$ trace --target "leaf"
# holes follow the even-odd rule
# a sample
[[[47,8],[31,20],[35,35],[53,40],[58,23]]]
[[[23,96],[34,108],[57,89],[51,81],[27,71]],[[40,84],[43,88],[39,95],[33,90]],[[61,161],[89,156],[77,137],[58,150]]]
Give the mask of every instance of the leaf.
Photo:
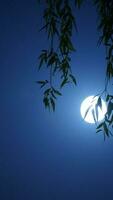
[[[109,99],[109,95],[107,95],[106,100],[107,103]]]
[[[39,71],[43,63],[43,60],[41,58],[38,68]]]
[[[113,70],[112,63],[110,61],[107,66],[107,69],[106,74],[109,80],[112,76],[113,78]]]
[[[100,129],[103,125],[103,122],[99,124],[96,129]]]
[[[55,96],[53,91],[51,91],[51,94],[54,99],[57,99],[56,96]]]
[[[50,108],[49,99],[46,97],[44,97],[43,102],[45,106],[46,109],[47,107]]]
[[[70,76],[74,84],[77,85],[75,77],[71,74],[68,76]]]
[[[96,116],[98,122],[98,117],[99,113],[98,109],[98,105],[96,103],[95,108]]]
[[[45,80],[43,81],[37,81],[35,82],[41,85],[40,89],[41,88],[44,87],[48,82],[49,81]]]
[[[65,77],[60,86],[61,88],[67,83],[68,79],[66,78]]]
[[[105,122],[104,121],[103,126],[105,134],[109,137],[109,131]]]
[[[112,100],[113,99],[113,95],[109,95],[110,99]]]
[[[44,81],[36,81],[36,83],[40,84],[44,84],[46,82]]]
[[[52,55],[48,62],[47,66],[48,66],[52,65],[55,61],[55,57],[53,56]]]
[[[55,111],[55,102],[52,97],[51,99],[50,97],[50,100],[53,111]]]
[[[97,103],[97,104],[100,108],[101,110],[102,108],[102,102],[101,97],[99,97]]]
[[[108,104],[107,112],[108,116],[108,118],[109,118],[113,110],[113,103],[110,101]]]
[[[47,60],[47,50],[42,50],[42,52],[38,58],[40,61],[40,62],[38,67],[39,71],[45,61],[46,64]]]
[[[91,104],[86,111],[84,116],[84,120],[85,119],[89,111],[92,106]]]
[[[105,117],[105,122],[109,123],[110,125],[110,119],[109,121],[106,114]]]
[[[109,50],[109,59],[112,55],[113,47],[113,45],[112,45]]]
[[[49,22],[45,24],[39,31],[39,32],[43,30],[43,29],[47,29],[47,28],[49,24]]]
[[[47,95],[48,97],[50,90],[51,92],[51,88],[47,88],[49,89],[45,90],[44,95]]]
[[[60,96],[62,96],[62,95],[59,91],[54,88],[53,89],[54,93]]]
[[[97,121],[95,115],[94,109],[92,109],[92,113],[95,124]]]
[[[99,106],[101,110],[102,108],[102,102],[100,97],[99,97],[95,106],[95,108],[96,116],[95,116],[97,119],[98,122],[99,111],[99,107],[98,109]]]
[[[103,130],[100,129],[95,132],[97,133],[101,131]]]
[[[113,114],[109,122],[109,125],[113,124]]]

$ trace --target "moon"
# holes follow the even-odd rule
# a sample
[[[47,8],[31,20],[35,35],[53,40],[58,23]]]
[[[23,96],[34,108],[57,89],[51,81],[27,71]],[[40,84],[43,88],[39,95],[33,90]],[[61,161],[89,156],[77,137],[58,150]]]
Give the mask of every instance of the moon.
[[[101,101],[101,105],[102,103],[101,109],[98,105],[98,120],[97,118],[96,111],[95,107],[97,103],[99,97],[98,96],[94,97],[96,96],[90,96],[86,98],[85,98],[81,105],[80,110],[82,118],[88,123],[92,123],[92,124],[96,122],[98,122],[103,120],[107,111],[107,107],[105,102],[102,98]]]

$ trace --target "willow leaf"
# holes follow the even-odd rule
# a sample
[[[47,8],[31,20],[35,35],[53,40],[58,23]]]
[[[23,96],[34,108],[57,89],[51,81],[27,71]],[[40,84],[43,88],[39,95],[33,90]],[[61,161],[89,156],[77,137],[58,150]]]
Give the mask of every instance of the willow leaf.
[[[77,83],[75,77],[71,74],[69,75],[75,85],[77,85]]]

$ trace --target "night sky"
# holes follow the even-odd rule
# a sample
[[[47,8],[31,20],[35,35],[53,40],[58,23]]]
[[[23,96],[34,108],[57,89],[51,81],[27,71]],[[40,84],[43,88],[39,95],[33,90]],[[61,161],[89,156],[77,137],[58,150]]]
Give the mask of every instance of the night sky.
[[[103,135],[100,133],[96,134],[95,125],[89,124],[83,121],[80,114],[80,107],[81,103],[87,96],[94,95],[104,89],[105,67],[105,53],[103,47],[97,48],[98,33],[96,29],[97,19],[95,8],[88,2],[80,11],[76,13],[79,33],[75,33],[73,37],[73,41],[77,50],[72,57],[72,68],[77,80],[77,87],[70,85],[62,89],[63,96],[58,99],[55,113],[49,112],[44,108],[42,101],[42,93],[35,81],[45,78],[48,75],[46,70],[38,72],[37,68],[38,64],[38,57],[42,49],[47,47],[48,43],[44,32],[39,33],[38,31],[42,23],[41,15],[43,6],[38,6],[37,1],[33,0],[0,0],[0,45],[1,49],[0,54],[0,78],[1,82],[0,87],[0,109],[1,113],[0,118],[0,200],[92,200],[113,200],[113,138],[108,139],[104,142]]]

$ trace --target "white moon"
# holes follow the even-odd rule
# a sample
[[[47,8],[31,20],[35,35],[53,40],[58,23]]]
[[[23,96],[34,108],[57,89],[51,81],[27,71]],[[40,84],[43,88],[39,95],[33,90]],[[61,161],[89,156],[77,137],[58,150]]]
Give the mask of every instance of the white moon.
[[[95,117],[96,115],[95,105],[97,104],[98,96],[94,97],[96,96],[90,96],[88,97],[82,102],[80,110],[82,118],[87,122],[90,123],[95,123],[95,120],[96,118],[97,123],[98,122],[104,119],[104,117],[107,111],[107,109],[105,101],[102,99],[101,98],[102,102],[101,100],[102,103],[102,107],[100,107],[102,108],[98,107],[98,121],[96,116],[95,119],[92,113],[93,110]]]

